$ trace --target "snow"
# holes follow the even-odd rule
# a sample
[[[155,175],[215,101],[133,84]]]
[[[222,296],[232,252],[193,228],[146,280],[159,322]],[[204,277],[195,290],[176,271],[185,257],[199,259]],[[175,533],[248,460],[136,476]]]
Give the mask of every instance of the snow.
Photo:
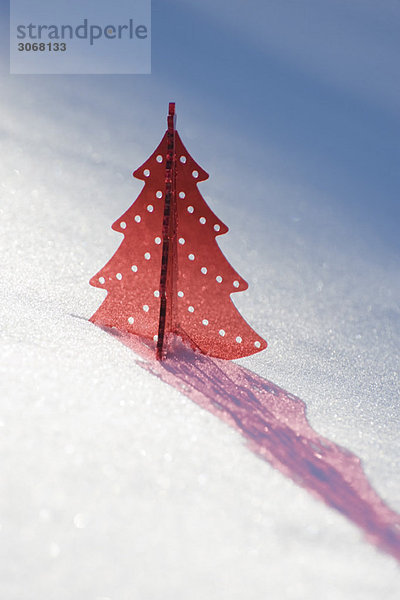
[[[87,283],[118,247],[122,237],[109,227],[133,202],[141,186],[129,176],[151,153],[164,132],[165,118],[151,109],[139,94],[132,115],[122,86],[99,97],[97,86],[63,80],[30,80],[10,79],[1,101],[3,153],[0,167],[1,197],[1,424],[2,490],[0,495],[2,551],[1,597],[10,600],[130,600],[134,599],[297,600],[367,600],[399,598],[400,576],[396,560],[367,543],[360,529],[254,455],[237,432],[141,367],[140,360],[128,347],[87,321],[105,295]],[[251,166],[241,166],[241,180],[219,173],[218,156],[207,157],[206,143],[214,134],[196,120],[195,106],[191,122],[178,121],[179,132],[196,160],[210,172],[210,179],[199,187],[214,211],[230,228],[230,233],[219,238],[220,247],[251,288],[234,299],[246,319],[270,343],[267,351],[237,362],[304,399],[310,424],[323,435],[358,454],[375,489],[392,508],[400,512],[398,366],[400,324],[398,271],[392,254],[379,254],[359,236],[353,222],[344,221],[328,194],[322,201],[318,191],[253,176]],[[239,165],[231,162],[230,172],[238,171]]]

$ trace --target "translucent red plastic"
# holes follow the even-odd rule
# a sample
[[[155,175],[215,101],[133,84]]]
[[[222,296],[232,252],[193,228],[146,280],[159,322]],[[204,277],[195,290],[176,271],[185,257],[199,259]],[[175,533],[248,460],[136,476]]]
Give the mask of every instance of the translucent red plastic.
[[[107,290],[108,295],[91,318],[92,322],[154,340],[157,345],[157,356],[160,360],[166,356],[170,335],[178,335],[204,354],[225,359],[233,359],[250,355],[266,348],[267,344],[246,322],[235,307],[230,297],[232,293],[245,290],[248,286],[228,262],[217,244],[216,237],[227,232],[228,228],[211,210],[199,192],[197,184],[209,177],[188,153],[175,128],[175,104],[170,102],[167,130],[159,145],[147,161],[133,173],[134,177],[144,181],[145,185],[134,204],[111,226],[125,237],[112,259],[90,280],[91,285]]]

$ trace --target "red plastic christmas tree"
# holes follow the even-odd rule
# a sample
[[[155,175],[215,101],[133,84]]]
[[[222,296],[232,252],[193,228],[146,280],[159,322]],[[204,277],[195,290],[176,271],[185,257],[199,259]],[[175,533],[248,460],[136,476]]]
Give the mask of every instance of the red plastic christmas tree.
[[[90,280],[91,285],[108,290],[108,295],[90,320],[98,325],[117,328],[155,341],[157,359],[163,359],[166,355],[168,340],[171,335],[177,335],[205,354],[226,359],[233,359],[249,355],[266,348],[267,344],[243,319],[230,298],[231,293],[247,289],[248,285],[229,264],[217,244],[216,236],[226,233],[228,229],[209,208],[197,188],[197,182],[207,180],[208,174],[190,157],[175,128],[175,103],[169,103],[168,130],[152,155],[133,175],[146,183],[136,201],[111,227],[125,236],[115,254],[99,273]]]

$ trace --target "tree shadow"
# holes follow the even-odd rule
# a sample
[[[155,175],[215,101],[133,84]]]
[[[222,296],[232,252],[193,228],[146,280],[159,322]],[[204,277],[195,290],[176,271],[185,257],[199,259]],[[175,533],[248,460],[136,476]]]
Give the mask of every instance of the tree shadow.
[[[115,329],[102,328],[135,352],[139,357],[136,362],[143,368],[178,390],[197,404],[230,425],[241,433],[252,451],[317,498],[344,515],[363,530],[369,542],[389,553],[400,562],[400,515],[389,508],[370,485],[358,457],[347,450],[324,438],[311,428],[306,418],[306,406],[303,401],[271,382],[235,363],[209,357],[193,351],[176,338],[172,343],[172,350],[163,362],[155,360],[155,344]]]

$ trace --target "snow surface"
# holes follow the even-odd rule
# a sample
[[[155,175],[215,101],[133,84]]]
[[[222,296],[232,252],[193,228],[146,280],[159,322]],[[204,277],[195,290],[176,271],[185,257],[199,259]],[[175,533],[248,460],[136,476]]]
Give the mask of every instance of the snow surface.
[[[89,286],[88,280],[111,256],[122,239],[109,226],[135,199],[141,187],[129,175],[153,150],[165,130],[165,114],[157,114],[138,90],[133,108],[123,84],[111,91],[108,79],[92,82],[39,78],[9,78],[1,99],[1,323],[1,562],[0,597],[9,600],[151,600],[155,599],[270,600],[353,600],[398,599],[400,591],[399,563],[366,542],[358,528],[251,453],[238,433],[141,368],[131,350],[87,321],[103,299],[102,292]],[[282,180],[273,181],[240,162],[227,132],[197,121],[196,106],[178,106],[178,129],[191,154],[211,174],[200,190],[218,216],[228,224],[231,232],[219,241],[226,255],[251,287],[234,301],[253,327],[270,342],[267,351],[239,362],[305,400],[311,425],[322,434],[359,455],[372,485],[394,510],[400,511],[400,409],[398,401],[398,369],[400,325],[398,269],[392,255],[379,252],[358,234],[354,222],[345,220],[330,197]],[[214,135],[217,146],[208,149]]]

